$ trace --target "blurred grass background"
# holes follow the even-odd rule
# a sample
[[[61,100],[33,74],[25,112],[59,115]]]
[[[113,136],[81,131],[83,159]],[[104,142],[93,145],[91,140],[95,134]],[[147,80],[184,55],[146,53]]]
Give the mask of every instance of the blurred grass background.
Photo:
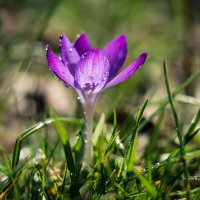
[[[58,54],[59,47],[59,36],[63,32],[73,41],[78,33],[86,32],[91,40],[93,46],[101,48],[114,37],[122,33],[126,34],[128,43],[128,56],[125,66],[132,62],[142,52],[147,51],[149,56],[145,64],[131,79],[120,85],[109,89],[102,94],[96,109],[96,119],[99,119],[100,113],[105,112],[109,123],[109,118],[115,108],[117,112],[118,120],[122,127],[122,133],[128,130],[129,122],[138,106],[142,104],[146,98],[150,98],[151,102],[145,112],[145,116],[149,115],[159,103],[160,98],[166,96],[162,67],[164,59],[170,69],[170,82],[173,89],[187,79],[193,72],[199,68],[200,60],[200,32],[199,15],[200,5],[199,1],[181,0],[174,1],[144,0],[115,0],[111,1],[101,0],[77,0],[73,1],[61,0],[0,0],[0,139],[0,151],[7,152],[11,150],[18,133],[28,127],[34,122],[48,117],[48,109],[53,108],[61,116],[72,116],[83,117],[81,108],[75,94],[70,88],[66,89],[55,77],[53,78],[47,66],[45,55],[45,47],[49,43]],[[177,105],[183,127],[192,119],[199,106],[200,91],[198,79],[183,92],[184,96],[178,96],[180,101]],[[166,111],[163,126],[165,135],[169,134],[165,126],[172,126],[171,114]],[[194,97],[190,103],[184,104],[190,96]],[[166,137],[173,138],[173,133]],[[148,126],[153,126],[154,120]]]

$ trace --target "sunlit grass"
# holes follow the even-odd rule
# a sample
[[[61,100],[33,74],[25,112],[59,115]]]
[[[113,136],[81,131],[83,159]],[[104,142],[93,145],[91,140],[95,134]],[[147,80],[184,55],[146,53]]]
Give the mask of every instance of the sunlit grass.
[[[118,124],[116,112],[114,115],[113,125],[105,123],[105,118],[100,120],[94,131],[97,136],[93,144],[94,154],[94,164],[89,166],[84,162],[83,151],[84,142],[83,141],[84,121],[74,118],[60,118],[53,113],[52,117],[42,122],[37,123],[20,134],[16,141],[15,147],[11,159],[5,158],[7,164],[0,167],[1,179],[0,189],[1,191],[1,198],[10,199],[72,199],[76,198],[81,199],[104,199],[108,198],[121,199],[129,198],[130,199],[158,199],[162,198],[166,199],[187,197],[189,199],[198,199],[200,194],[200,190],[197,186],[200,178],[198,176],[198,161],[200,156],[200,152],[197,146],[191,149],[188,145],[199,132],[198,124],[200,119],[200,113],[199,109],[191,121],[187,131],[183,133],[177,120],[178,116],[176,112],[176,108],[173,104],[173,98],[181,88],[183,89],[195,79],[195,74],[191,76],[188,80],[177,88],[174,92],[170,92],[168,79],[166,71],[166,66],[164,65],[165,76],[168,93],[168,99],[164,99],[163,101],[152,116],[158,116],[154,129],[153,134],[147,146],[147,153],[143,156],[142,160],[136,160],[136,152],[137,138],[140,133],[141,126],[147,123],[148,119],[141,123],[141,119],[143,112],[148,105],[147,101],[138,110],[133,121],[133,126],[122,142],[119,133],[124,130],[118,130]],[[176,113],[174,119],[174,130],[181,131],[177,137],[181,137],[181,144],[176,146],[174,149],[170,149],[166,152],[156,152],[157,146],[160,140],[160,126],[162,123],[164,111],[169,102],[172,107],[172,112]],[[59,140],[53,144],[50,138],[43,137],[42,146],[37,146],[38,150],[34,149],[31,143],[24,145],[28,139],[30,142],[36,133],[40,138],[41,136],[37,134],[48,134],[52,126],[56,129],[52,132],[57,133]],[[30,149],[28,156],[20,160],[20,155],[22,154],[25,147]],[[68,133],[68,125],[75,127],[76,133]],[[69,138],[71,134],[77,134],[76,141],[70,142]],[[158,159],[167,152],[168,156],[163,160]],[[153,160],[155,153],[160,157]],[[41,131],[46,127],[47,133]]]
[[[20,13],[24,22],[11,24],[18,28],[6,33],[7,27],[0,17],[0,84],[0,122],[1,139],[4,143],[4,137],[16,138],[14,147],[0,147],[0,199],[10,200],[43,199],[152,199],[200,199],[200,186],[199,166],[200,158],[199,141],[200,101],[196,98],[183,93],[183,91],[197,82],[200,76],[200,69],[195,70],[189,78],[175,88],[171,86],[174,82],[167,72],[167,66],[163,66],[165,74],[161,72],[162,66],[161,61],[165,59],[171,63],[170,59],[177,55],[182,46],[181,39],[184,10],[177,9],[173,3],[173,14],[161,4],[157,4],[145,1],[116,1],[108,5],[106,1],[73,1],[63,1],[59,0],[47,1],[4,1],[0,3],[1,14],[7,11],[12,22],[15,17],[14,13]],[[92,143],[94,162],[90,167],[84,161],[84,130],[85,124],[81,109],[74,113],[74,117],[61,117],[48,107],[39,122],[32,116],[28,118],[19,116],[17,105],[9,103],[13,96],[13,88],[20,73],[31,73],[36,71],[36,75],[49,76],[47,65],[44,61],[46,43],[56,46],[57,36],[63,32],[72,37],[78,32],[86,31],[91,37],[92,43],[96,46],[103,46],[108,40],[121,33],[125,33],[130,41],[128,62],[144,50],[149,51],[149,58],[145,67],[132,79],[122,85],[107,91],[101,97],[95,117]],[[144,90],[152,86],[150,82],[158,79],[162,79],[158,88],[164,88],[167,94],[152,100]],[[20,132],[15,126],[10,132],[3,125],[9,126],[12,118],[7,110],[11,108],[17,112],[15,118],[19,119],[24,131]],[[144,139],[140,140],[142,136],[148,137],[147,144],[140,150],[136,149],[143,145]],[[34,61],[35,55],[42,51],[36,63]],[[169,72],[176,68],[169,64]],[[128,102],[129,106],[125,110],[121,109]],[[193,111],[188,113],[187,107]],[[174,21],[171,14],[176,18]],[[30,13],[26,10],[30,8]],[[103,114],[99,115],[103,110]]]

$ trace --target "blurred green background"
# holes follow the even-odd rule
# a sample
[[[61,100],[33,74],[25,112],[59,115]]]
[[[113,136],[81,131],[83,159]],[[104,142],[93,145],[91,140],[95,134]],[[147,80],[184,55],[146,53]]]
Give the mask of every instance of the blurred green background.
[[[149,54],[148,59],[142,68],[130,79],[124,83],[109,89],[102,94],[96,107],[96,120],[101,112],[105,112],[108,119],[115,108],[121,123],[130,116],[134,115],[136,108],[143,103],[146,98],[150,98],[152,102],[147,109],[145,115],[147,116],[155,109],[157,101],[166,95],[162,69],[163,61],[167,63],[170,73],[170,82],[173,88],[183,82],[200,66],[200,26],[199,22],[200,16],[200,2],[187,0],[171,0],[167,1],[155,0],[83,0],[1,0],[0,5],[0,138],[4,138],[0,143],[0,149],[10,150],[19,132],[30,126],[32,122],[41,120],[48,116],[48,109],[52,108],[61,116],[83,117],[81,107],[76,98],[76,94],[70,88],[66,89],[51,73],[48,69],[45,54],[45,48],[48,43],[57,54],[59,50],[59,36],[63,31],[72,42],[80,32],[86,32],[91,40],[93,46],[101,48],[114,37],[120,34],[126,34],[128,43],[128,54],[125,66],[130,63],[146,50]],[[196,104],[181,107],[180,112],[183,124],[193,116],[199,105],[199,87],[197,79],[183,94],[195,97]],[[123,125],[126,129],[127,124]]]

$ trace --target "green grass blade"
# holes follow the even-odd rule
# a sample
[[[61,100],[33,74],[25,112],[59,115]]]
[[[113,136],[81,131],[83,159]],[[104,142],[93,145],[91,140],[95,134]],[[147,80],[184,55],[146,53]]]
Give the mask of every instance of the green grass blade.
[[[21,145],[23,141],[24,140],[28,137],[30,136],[44,127],[45,127],[54,123],[56,120],[59,121],[65,122],[73,125],[80,126],[82,125],[82,121],[72,118],[59,118],[55,119],[49,118],[51,119],[46,119],[45,121],[39,122],[34,125],[21,133],[16,140],[16,141],[13,153],[12,163],[12,167],[13,169],[17,165],[19,161],[19,157],[21,149]]]
[[[160,131],[161,124],[163,119],[164,113],[164,111],[166,110],[162,109],[158,117],[155,127],[154,131],[151,138],[151,141],[148,146],[146,151],[147,151],[146,153],[151,160],[153,154],[154,148],[156,144]]]
[[[133,170],[134,172],[137,176],[140,181],[145,187],[152,196],[154,199],[157,195],[157,192],[155,188],[154,189],[154,185],[153,187],[149,182],[141,173],[142,172],[140,172],[135,168],[133,166]]]
[[[146,106],[148,102],[148,100],[146,100],[146,101],[141,109],[138,110],[136,118],[136,123],[134,128],[133,129],[131,138],[128,148],[124,162],[124,165],[126,165],[128,170],[128,171],[132,171],[133,170],[133,166],[135,161],[135,157],[136,145],[138,132],[140,121]]]
[[[171,92],[172,97],[174,97],[186,88],[194,81],[200,76],[200,69],[195,72],[184,82]],[[152,118],[159,113],[160,113],[161,110],[165,108],[165,107],[169,102],[169,101],[168,97],[165,97],[161,102],[161,103],[158,109],[153,112],[145,121],[141,123],[140,127],[139,131],[140,130],[150,121],[151,121]]]
[[[114,127],[112,134],[107,147],[104,153],[102,154],[104,155],[100,157],[95,164],[93,169],[92,169],[88,175],[89,178],[93,173],[95,168],[96,169],[99,165],[99,164],[103,162],[103,159],[104,161],[107,157],[110,151],[112,150],[113,144],[119,133],[119,131],[116,131],[116,127]]]
[[[73,158],[71,146],[70,146],[68,133],[66,129],[61,121],[57,120],[58,119],[55,113],[51,113],[52,117],[55,119],[54,124],[56,129],[58,133],[60,138],[63,145],[66,158],[67,164],[69,170],[73,175],[74,177],[76,172],[75,165],[74,158]]]
[[[186,140],[189,136],[190,138],[191,133],[193,133],[200,120],[200,108],[199,108],[193,120],[192,121],[190,126],[186,132],[185,135],[184,139]]]
[[[185,160],[184,155],[185,153],[183,140],[182,133],[178,117],[173,101],[173,97],[171,93],[168,79],[168,75],[166,66],[165,61],[163,65],[165,81],[168,97],[170,105],[174,119],[176,128],[177,135],[179,140],[180,150],[181,158],[183,166],[184,174],[186,179],[185,184],[186,189],[187,193],[187,198],[189,199],[190,197],[189,192],[190,190],[189,175],[186,161]]]
[[[184,144],[186,144],[196,135],[197,135],[198,132],[199,134],[200,128],[199,128],[196,130],[192,133],[191,132],[189,136],[184,138]]]

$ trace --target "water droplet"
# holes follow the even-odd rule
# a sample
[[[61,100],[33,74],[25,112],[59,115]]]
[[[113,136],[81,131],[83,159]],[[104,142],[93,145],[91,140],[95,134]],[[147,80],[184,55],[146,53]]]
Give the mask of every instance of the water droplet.
[[[102,77],[102,81],[105,81],[107,77],[105,76],[103,79]]]
[[[82,59],[85,58],[83,53],[81,57]]]
[[[81,35],[82,34],[77,34],[76,39],[78,39]]]
[[[80,97],[78,95],[77,100],[80,101]]]
[[[70,52],[74,51],[73,50],[72,46],[71,49],[70,47],[68,51]]]
[[[63,37],[63,33],[62,35],[61,33],[59,41],[62,42]]]
[[[46,48],[46,54],[48,52],[49,46],[48,44]]]
[[[94,83],[94,85],[95,87],[99,85],[98,83]]]

